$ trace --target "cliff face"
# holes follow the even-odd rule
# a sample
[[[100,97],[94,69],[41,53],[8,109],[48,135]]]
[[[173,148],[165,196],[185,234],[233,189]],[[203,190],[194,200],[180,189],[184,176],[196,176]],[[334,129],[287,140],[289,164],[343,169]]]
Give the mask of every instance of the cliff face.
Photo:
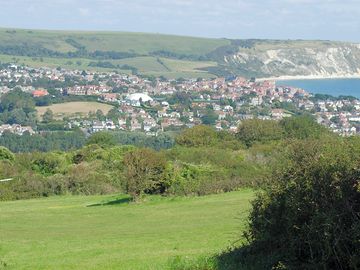
[[[230,54],[225,54],[223,60],[223,65],[228,67],[234,73],[242,73],[249,76],[261,76],[265,77],[276,76],[340,76],[360,75],[360,44],[325,42],[317,41],[313,42],[295,41],[267,41],[261,41],[248,48],[238,46],[238,51]]]

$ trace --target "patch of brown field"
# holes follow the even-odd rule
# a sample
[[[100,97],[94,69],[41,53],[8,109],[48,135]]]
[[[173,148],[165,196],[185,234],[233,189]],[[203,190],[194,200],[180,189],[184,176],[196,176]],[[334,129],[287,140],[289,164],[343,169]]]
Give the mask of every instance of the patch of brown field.
[[[114,107],[111,105],[95,102],[67,102],[69,103],[54,104],[50,106],[36,107],[39,116],[42,116],[46,111],[48,109],[52,110],[53,113],[55,118],[61,118],[65,116],[69,116],[78,115],[85,116],[90,112],[97,112],[95,111],[100,110],[105,114],[106,114]]]

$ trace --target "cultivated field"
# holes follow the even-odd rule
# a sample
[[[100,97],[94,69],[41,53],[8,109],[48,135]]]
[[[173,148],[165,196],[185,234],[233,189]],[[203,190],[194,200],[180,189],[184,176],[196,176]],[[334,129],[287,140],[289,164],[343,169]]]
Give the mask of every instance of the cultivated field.
[[[170,259],[179,256],[193,258],[200,256],[213,254],[223,250],[240,237],[240,230],[244,226],[250,205],[249,201],[253,198],[253,192],[248,190],[204,197],[184,198],[172,198],[150,197],[144,202],[137,204],[127,203],[127,197],[121,196],[71,196],[23,201],[0,202],[0,259],[7,263],[7,269],[107,269],[167,269]]]
[[[36,107],[39,116],[42,116],[46,111],[48,109],[52,110],[54,114],[54,117],[60,119],[64,117],[65,116],[75,116],[73,115],[85,116],[90,112],[95,112],[98,110],[100,110],[105,114],[109,112],[113,106],[106,104],[95,102],[70,102],[66,103],[54,104],[50,106]]]

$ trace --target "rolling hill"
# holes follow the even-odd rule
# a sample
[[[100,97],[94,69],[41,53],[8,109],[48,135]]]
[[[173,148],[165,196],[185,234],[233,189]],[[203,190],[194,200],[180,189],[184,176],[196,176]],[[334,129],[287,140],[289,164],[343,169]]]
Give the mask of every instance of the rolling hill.
[[[61,67],[77,69],[116,70],[123,72],[167,77],[171,78],[186,77],[206,77],[240,75],[250,77],[295,76],[299,75],[306,76],[348,76],[360,74],[360,44],[328,41],[248,40],[214,39],[143,33],[111,32],[52,31],[41,30],[0,29],[0,62],[14,62],[36,67],[40,66]]]

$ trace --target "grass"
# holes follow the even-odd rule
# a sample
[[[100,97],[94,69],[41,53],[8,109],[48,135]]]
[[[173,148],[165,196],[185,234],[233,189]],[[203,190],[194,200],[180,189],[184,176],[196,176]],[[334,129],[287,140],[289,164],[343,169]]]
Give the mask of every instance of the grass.
[[[186,77],[191,78],[202,77],[207,78],[215,76],[205,71],[199,71],[198,68],[213,66],[218,64],[214,62],[204,61],[185,61],[165,58],[160,61],[155,57],[151,56],[152,52],[161,50],[179,54],[183,54],[197,56],[202,56],[216,49],[221,46],[228,45],[230,41],[223,39],[200,38],[169,35],[140,33],[112,32],[61,31],[49,31],[14,29],[0,29],[0,45],[5,46],[16,46],[24,44],[35,46],[41,46],[48,49],[64,53],[77,50],[76,48],[67,41],[70,39],[83,46],[88,51],[112,51],[136,53],[140,57],[129,58],[118,60],[105,60],[115,65],[128,65],[137,68],[141,74],[148,75],[164,76],[170,78]],[[115,68],[89,67],[89,63],[95,61],[100,61],[97,59],[75,58],[32,57],[13,55],[0,55],[0,62],[8,62],[26,65],[33,67],[62,67],[68,69],[73,69],[103,71],[111,71]],[[130,74],[130,70],[118,69],[114,69],[123,73]]]
[[[253,198],[253,192],[248,189],[236,192],[202,197],[180,198],[169,198],[151,197],[143,203],[138,204],[128,203],[125,196],[70,196],[22,201],[0,202],[0,258],[7,263],[9,269],[150,269],[167,269],[171,260],[178,256],[191,259],[214,254],[224,249],[239,237],[240,232],[244,225],[250,205],[249,201]]]
[[[0,43],[3,44],[40,44],[49,49],[64,52],[77,50],[65,40],[71,39],[84,46],[89,51],[101,50],[106,51],[135,52],[138,54],[148,54],[153,51],[162,50],[183,54],[200,55],[210,52],[221,46],[227,45],[231,42],[225,39],[203,38],[182,36],[158,34],[145,33],[85,31],[52,31],[36,30],[14,29],[8,29],[0,28]]]
[[[178,78],[182,77],[189,78],[194,78],[201,77],[206,78],[215,77],[215,76],[205,71],[197,70],[202,68],[214,66],[218,65],[214,62],[206,61],[196,62],[198,61],[187,61],[172,59],[161,58],[161,60],[165,65],[163,65],[158,61],[156,57],[148,56],[138,57],[117,60],[105,60],[115,65],[128,65],[137,68],[140,73],[146,75],[164,76],[168,78]],[[117,68],[109,68],[93,67],[87,66],[92,62],[97,62],[98,60],[87,59],[83,58],[54,58],[42,57],[44,58],[34,57],[3,55],[0,54],[0,62],[8,63],[9,62],[39,68],[45,66],[55,68],[60,67],[75,70],[90,70],[104,72],[116,70],[126,74],[131,74],[131,71]]]
[[[100,110],[105,114],[106,114],[114,107],[110,105],[97,102],[68,102],[66,103],[54,104],[50,106],[48,106],[36,107],[37,110],[39,115],[42,116],[46,111],[48,109],[52,110],[54,114],[54,118],[61,119],[65,116],[81,115],[82,116],[86,115],[90,112],[97,112],[95,111]]]

